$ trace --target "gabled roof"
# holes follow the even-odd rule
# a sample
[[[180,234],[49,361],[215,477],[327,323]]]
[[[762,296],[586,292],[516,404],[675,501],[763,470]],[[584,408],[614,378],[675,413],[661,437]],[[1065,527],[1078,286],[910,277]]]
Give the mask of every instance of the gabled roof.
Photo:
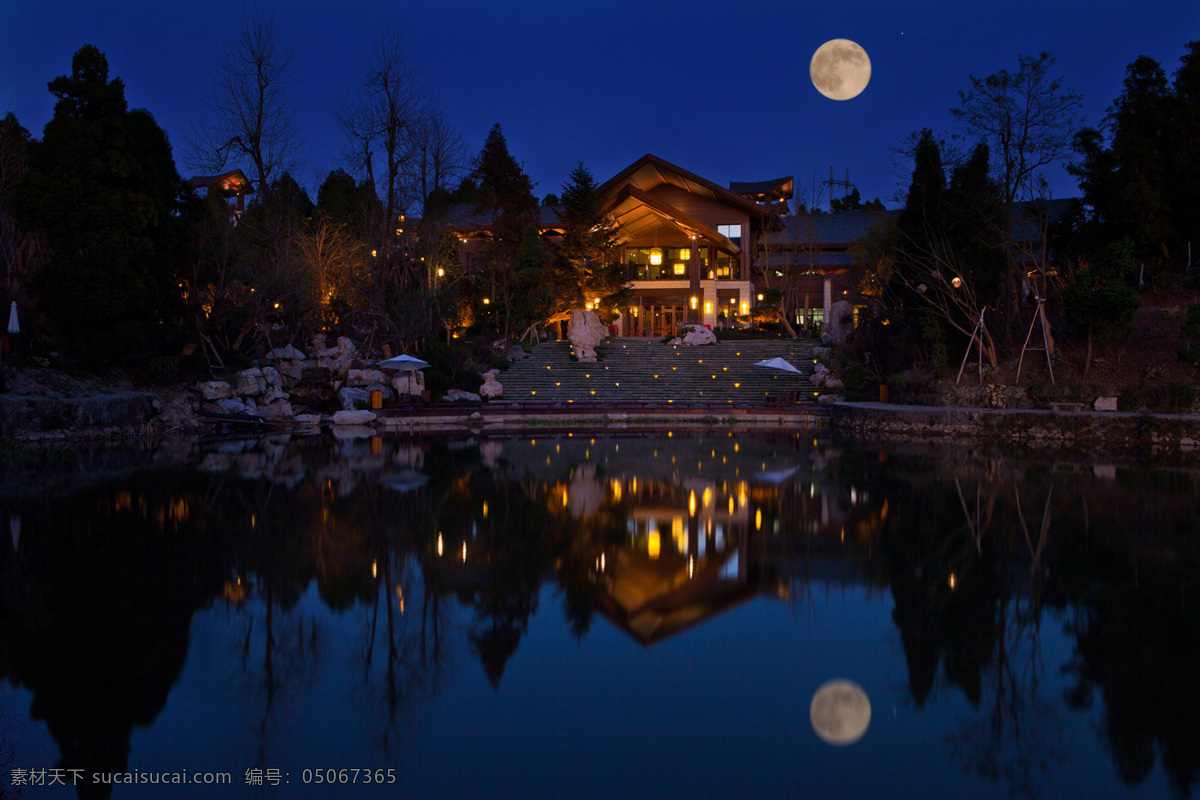
[[[627,185],[631,185],[646,193],[661,185],[670,184],[689,192],[737,207],[753,216],[765,218],[770,212],[749,199],[683,169],[652,154],[646,154],[600,186],[596,192],[604,201]]]
[[[253,186],[242,170],[237,169],[214,176],[196,176],[189,179],[188,184],[194,189],[204,188],[218,193],[225,198],[256,193]]]
[[[730,191],[757,201],[772,201],[789,200],[793,197],[794,185],[794,175],[772,180],[756,182],[730,182],[729,187]]]
[[[621,243],[638,237],[656,227],[661,220],[673,225],[690,237],[698,237],[713,243],[718,249],[735,256],[740,255],[742,249],[711,227],[699,221],[632,184],[626,184],[600,209],[603,214],[614,218],[619,226]]]

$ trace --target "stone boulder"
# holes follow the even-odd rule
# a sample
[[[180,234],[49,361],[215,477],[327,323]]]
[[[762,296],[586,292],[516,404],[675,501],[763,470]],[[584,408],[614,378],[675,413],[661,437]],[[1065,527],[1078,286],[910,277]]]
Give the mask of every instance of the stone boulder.
[[[383,384],[388,383],[388,379],[386,375],[383,371],[376,369],[349,369],[346,378],[346,386],[368,386],[373,383]]]
[[[278,361],[297,361],[306,359],[305,354],[290,344],[271,350],[268,356],[271,360]]]
[[[578,362],[593,362],[597,361],[595,348],[607,337],[607,330],[593,310],[573,310],[568,325],[568,337],[572,344]]]
[[[697,346],[712,345],[717,343],[717,338],[715,334],[704,325],[692,325],[687,327],[689,331],[684,335],[682,343],[686,346]]]
[[[479,402],[481,399],[478,394],[456,389],[451,389],[445,393],[444,398],[448,402],[464,401]]]
[[[505,354],[509,361],[513,362],[527,358],[530,355],[519,345],[514,345],[509,347]]]
[[[828,330],[832,342],[838,345],[843,345],[848,341],[854,330],[853,307],[849,301],[840,300],[832,304],[828,326]]]
[[[337,390],[337,396],[342,409],[348,411],[354,411],[360,404],[369,405],[370,399],[369,394],[365,389],[356,387],[345,387]]]
[[[216,401],[213,405],[218,413],[229,414],[243,414],[256,415],[258,412],[257,407],[253,400],[249,398],[229,398]]]
[[[205,381],[197,384],[197,388],[200,392],[202,397],[205,401],[212,401],[230,398],[232,394],[232,388],[228,382],[222,381]]]
[[[503,386],[497,381],[496,377],[500,370],[494,369],[482,374],[484,382],[479,391],[479,395],[484,398],[493,399],[503,396]]]
[[[334,413],[331,419],[332,424],[340,426],[353,425],[367,425],[373,422],[377,419],[377,415],[369,411],[363,410],[342,410]]]
[[[420,396],[425,390],[425,385],[423,372],[419,370],[401,371],[396,373],[390,382],[398,396]]]
[[[301,414],[294,417],[294,422],[304,425],[319,426],[321,422],[321,418],[319,414]]]
[[[266,394],[267,384],[262,370],[258,368],[251,368],[237,373],[234,393],[239,396],[250,397]]]
[[[1118,409],[1118,398],[1114,396],[1109,397],[1098,397],[1095,401],[1093,406],[1095,411],[1103,411],[1116,412]]]
[[[279,399],[261,408],[259,414],[266,419],[288,419],[294,417],[294,412],[292,406],[286,399]]]
[[[191,405],[185,398],[177,397],[167,402],[159,412],[158,419],[164,430],[172,431],[199,427],[200,423],[196,418]]]

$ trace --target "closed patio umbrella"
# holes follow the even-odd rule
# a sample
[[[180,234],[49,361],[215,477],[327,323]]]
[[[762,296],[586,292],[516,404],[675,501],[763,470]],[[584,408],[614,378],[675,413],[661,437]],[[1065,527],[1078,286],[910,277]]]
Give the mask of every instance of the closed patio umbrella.
[[[9,319],[7,328],[7,332],[11,334],[16,334],[20,332],[18,317],[17,306],[16,301],[12,301]]]

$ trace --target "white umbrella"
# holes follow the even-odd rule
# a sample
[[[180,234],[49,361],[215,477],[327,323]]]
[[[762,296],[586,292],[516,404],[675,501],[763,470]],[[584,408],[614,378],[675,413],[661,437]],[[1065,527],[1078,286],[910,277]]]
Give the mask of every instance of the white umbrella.
[[[796,373],[800,372],[797,368],[781,357],[774,358],[756,363],[755,366],[761,366]]]
[[[20,332],[18,318],[17,305],[16,301],[12,301],[11,306],[10,315],[7,328],[7,332],[11,334],[16,334]]]
[[[395,369],[401,371],[414,371],[423,369],[429,366],[428,363],[414,357],[404,354],[378,362],[377,365],[384,368]]]

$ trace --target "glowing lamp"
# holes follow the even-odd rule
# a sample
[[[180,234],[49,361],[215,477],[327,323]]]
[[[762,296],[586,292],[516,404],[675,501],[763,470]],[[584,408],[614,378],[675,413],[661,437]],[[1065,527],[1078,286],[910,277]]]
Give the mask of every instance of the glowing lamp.
[[[952,286],[955,288],[959,288],[962,286],[963,282],[961,278],[956,275],[951,281]]]
[[[706,301],[704,305],[704,314],[712,314],[712,304],[710,301]]]
[[[682,248],[679,252],[679,258],[684,261],[690,260],[691,253],[689,248]]]
[[[698,298],[693,295],[690,299],[690,306],[693,310],[697,308],[698,304]]]
[[[650,250],[649,259],[650,264],[654,266],[658,266],[662,264],[663,254],[661,248],[655,247]]]

